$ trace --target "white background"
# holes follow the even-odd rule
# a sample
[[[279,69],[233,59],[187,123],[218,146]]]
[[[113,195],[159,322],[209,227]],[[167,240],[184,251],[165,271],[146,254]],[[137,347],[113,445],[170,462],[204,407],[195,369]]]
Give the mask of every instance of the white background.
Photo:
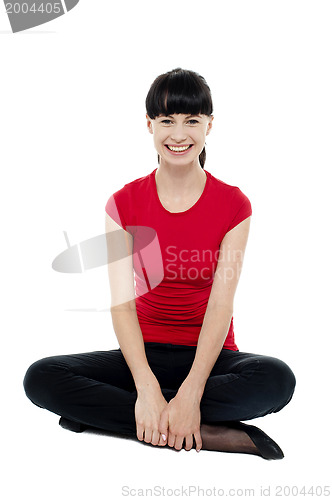
[[[330,312],[331,290],[330,237],[332,76],[331,72],[332,6],[330,1],[139,1],[116,2],[83,0],[69,13],[47,24],[13,35],[3,7],[0,15],[1,73],[1,268],[2,308],[1,404],[2,454],[7,461],[1,486],[6,499],[60,499],[122,498],[122,487],[139,488],[165,487],[169,489],[194,485],[202,488],[245,489],[253,488],[258,499],[264,486],[274,498],[277,486],[324,486],[330,483],[330,369],[331,329]],[[222,181],[239,186],[252,202],[253,214],[244,267],[236,297],[234,320],[236,339],[240,349],[279,357],[290,365],[298,379],[294,398],[282,412],[253,421],[278,442],[286,454],[283,461],[269,462],[255,456],[209,452],[177,452],[97,433],[74,434],[59,427],[58,416],[33,405],[25,395],[22,381],[28,366],[35,360],[50,355],[118,348],[109,312],[110,296],[106,266],[78,275],[53,272],[51,261],[67,247],[63,231],[67,231],[71,245],[104,232],[104,208],[109,196],[127,182],[148,174],[157,166],[152,137],[147,131],[145,120],[145,96],[155,76],[179,66],[200,72],[210,85],[214,101],[214,127],[207,139],[207,170]]]

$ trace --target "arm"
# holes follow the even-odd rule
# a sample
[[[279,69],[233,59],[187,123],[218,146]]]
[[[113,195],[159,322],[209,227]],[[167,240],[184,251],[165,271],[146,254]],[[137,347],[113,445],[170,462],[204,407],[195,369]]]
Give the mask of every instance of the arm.
[[[200,412],[199,407],[207,379],[221,351],[228,332],[233,312],[233,302],[242,267],[244,255],[248,237],[251,217],[250,216],[227,233],[221,242],[219,260],[215,274],[207,307],[197,345],[195,358],[190,371],[180,387],[175,398],[170,401],[167,409],[163,412],[160,430],[164,432],[166,419],[169,419],[169,428],[168,445],[181,449],[184,437],[186,440],[186,450],[191,449],[193,444],[193,434],[196,441],[196,450],[201,449],[202,443],[200,433]]]
[[[111,291],[111,313],[114,330],[122,353],[133,376],[137,392],[137,399],[135,409],[135,414],[138,439],[161,445],[167,444],[162,439],[158,430],[158,426],[161,412],[167,404],[161,392],[160,386],[147,361],[142,334],[138,320],[136,309],[132,259],[133,239],[131,234],[122,229],[106,212],[105,226],[108,260],[108,272]],[[113,231],[117,231],[116,236]]]

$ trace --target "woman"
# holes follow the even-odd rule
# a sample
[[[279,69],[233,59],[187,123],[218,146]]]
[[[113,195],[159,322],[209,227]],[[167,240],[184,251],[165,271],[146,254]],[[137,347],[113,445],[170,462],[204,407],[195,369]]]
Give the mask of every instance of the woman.
[[[268,459],[281,459],[284,453],[273,440],[258,428],[241,422],[279,411],[291,400],[295,386],[295,376],[284,362],[272,357],[240,352],[235,342],[233,323],[233,301],[241,270],[252,212],[250,201],[238,187],[228,185],[205,170],[205,140],[212,128],[213,110],[210,90],[204,78],[194,72],[178,68],[155,79],[146,98],[147,126],[158,154],[158,167],[149,174],[130,182],[111,196],[106,205],[106,233],[108,245],[109,275],[112,299],[111,312],[113,324],[120,348],[115,350],[47,357],[32,364],[25,375],[24,386],[27,395],[34,404],[60,415],[60,425],[77,432],[94,427],[134,436],[139,440],[157,446],[167,445],[176,449],[214,450],[253,454]]]

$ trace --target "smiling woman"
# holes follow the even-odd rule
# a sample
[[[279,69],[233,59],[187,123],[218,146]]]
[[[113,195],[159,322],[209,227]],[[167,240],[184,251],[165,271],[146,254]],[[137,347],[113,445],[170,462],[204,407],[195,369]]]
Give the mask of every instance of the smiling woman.
[[[277,444],[259,428],[241,422],[279,411],[291,400],[295,386],[295,375],[284,362],[274,357],[241,352],[236,345],[233,323],[233,301],[241,272],[249,231],[252,209],[248,198],[237,186],[229,185],[205,170],[205,138],[211,132],[213,119],[211,94],[204,78],[192,71],[179,68],[159,76],[153,83],[146,98],[147,130],[152,134],[158,157],[158,167],[143,177],[134,180],[112,194],[105,206],[105,233],[120,232],[119,247],[127,249],[127,257],[108,265],[112,301],[110,310],[114,329],[120,349],[49,357],[37,361],[29,367],[24,379],[24,387],[27,395],[34,404],[61,415],[60,425],[75,431],[81,431],[90,426],[133,436],[139,440],[158,446],[168,446],[178,449],[214,450],[258,455],[266,459],[280,459],[284,455]],[[143,245],[141,228],[149,228],[155,236],[150,246]],[[114,238],[108,238],[108,256],[114,255],[119,249],[113,247]]]
[[[146,98],[146,103],[147,117],[153,120],[157,119],[156,123],[162,126],[175,128],[178,117],[173,116],[182,114],[187,127],[202,128],[207,117],[212,123],[213,104],[210,89],[205,80],[202,76],[190,71],[184,71],[179,68],[166,74],[157,77],[152,85]],[[200,144],[199,161],[202,168],[204,168],[206,157],[205,145]],[[176,140],[175,143],[164,144],[171,152],[172,148],[180,147]],[[158,154],[158,163],[160,163],[160,153],[157,148]],[[185,144],[183,145],[192,147],[195,144]],[[179,155],[180,151],[174,152]],[[209,129],[205,132],[209,134]]]

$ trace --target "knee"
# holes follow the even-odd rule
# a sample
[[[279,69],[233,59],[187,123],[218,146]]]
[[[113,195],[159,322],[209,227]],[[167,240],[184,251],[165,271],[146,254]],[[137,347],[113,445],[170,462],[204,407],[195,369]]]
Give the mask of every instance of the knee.
[[[40,407],[44,407],[44,398],[46,393],[48,389],[49,381],[49,376],[52,371],[52,361],[53,357],[47,357],[36,361],[30,365],[25,374],[23,381],[23,385],[26,396],[35,404]]]
[[[264,357],[260,362],[263,374],[263,378],[266,385],[266,390],[270,398],[274,399],[275,412],[279,410],[289,403],[293,395],[296,384],[296,379],[294,374],[290,367],[286,363],[279,359],[271,357]]]

